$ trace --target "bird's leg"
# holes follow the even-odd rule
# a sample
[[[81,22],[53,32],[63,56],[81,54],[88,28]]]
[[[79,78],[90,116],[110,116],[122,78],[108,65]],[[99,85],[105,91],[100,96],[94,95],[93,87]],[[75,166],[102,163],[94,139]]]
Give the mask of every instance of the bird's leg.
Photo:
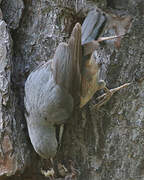
[[[97,108],[97,109],[101,107],[103,105],[110,99],[113,94],[121,89],[130,85],[132,83],[126,83],[116,88],[112,89],[109,90],[107,87],[102,88],[104,89],[106,93],[105,93],[97,98],[97,100],[100,100],[95,106],[94,104],[94,107],[92,108]],[[100,99],[102,99],[101,101]]]
[[[62,137],[64,129],[64,124],[60,125],[59,140],[60,145],[61,143]]]
[[[106,86],[103,88],[105,92],[106,92],[104,98],[103,96],[103,100],[102,98],[97,104],[95,104],[93,108],[97,108],[98,109],[103,105],[110,99],[113,94]]]
[[[52,157],[51,156],[50,161],[52,165],[53,166],[54,166],[54,162]]]
[[[60,148],[63,134],[64,128],[64,124],[61,124],[60,126],[59,135],[58,142],[59,140],[58,144],[59,142],[59,148]]]

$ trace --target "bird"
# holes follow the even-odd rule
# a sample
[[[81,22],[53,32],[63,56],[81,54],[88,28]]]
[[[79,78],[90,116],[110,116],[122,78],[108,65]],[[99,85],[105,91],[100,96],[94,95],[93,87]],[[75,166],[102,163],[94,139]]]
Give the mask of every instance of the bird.
[[[96,91],[103,89],[110,94],[110,91],[108,90],[104,81],[99,79],[100,64],[96,62],[96,58],[93,53],[98,47],[100,42],[109,39],[117,38],[117,36],[99,38],[101,32],[104,26],[106,20],[106,16],[102,13],[96,10],[97,11],[90,12],[86,18],[82,26],[78,22],[74,27],[70,37],[68,43],[63,42],[59,44],[56,50],[53,58],[44,64],[39,66],[30,73],[25,83],[25,95],[24,99],[25,109],[25,116],[27,124],[29,136],[34,149],[42,158],[47,159],[51,159],[55,157],[57,152],[59,141],[61,141],[63,132],[63,125],[69,121],[76,106],[81,108],[92,98]],[[58,140],[56,137],[56,126],[60,126],[60,134]]]

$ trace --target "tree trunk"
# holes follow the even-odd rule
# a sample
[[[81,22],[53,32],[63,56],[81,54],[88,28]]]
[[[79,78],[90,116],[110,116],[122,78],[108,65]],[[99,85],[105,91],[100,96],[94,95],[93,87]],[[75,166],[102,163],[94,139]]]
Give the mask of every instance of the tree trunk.
[[[69,121],[65,126],[61,147],[60,147],[54,160],[55,170],[59,162],[63,164],[69,169],[70,159],[74,163],[74,167],[81,173],[75,178],[81,180],[139,180],[144,178],[144,159],[143,155],[144,147],[144,70],[144,4],[143,0],[120,0],[104,0],[100,1],[75,0],[70,1],[66,0],[28,0],[2,0],[0,5],[2,13],[0,11],[0,179],[31,180],[29,179],[39,180],[46,179],[41,173],[41,169],[47,169],[48,162],[38,156],[31,145],[24,116],[25,109],[24,106],[24,87],[25,81],[31,70],[40,64],[46,62],[53,57],[57,45],[61,42],[66,42],[76,22],[82,23],[89,10],[95,7],[99,7],[108,13],[111,11],[115,14],[130,16],[132,18],[131,25],[128,32],[121,41],[120,47],[116,48],[111,41],[103,43],[96,52],[98,60],[102,61],[102,78],[106,81],[108,89],[115,88],[127,82],[133,82],[126,88],[121,90],[113,96],[107,103],[98,110],[92,108],[96,102],[97,92],[89,103],[82,109],[76,110]],[[58,172],[56,172],[58,178]]]

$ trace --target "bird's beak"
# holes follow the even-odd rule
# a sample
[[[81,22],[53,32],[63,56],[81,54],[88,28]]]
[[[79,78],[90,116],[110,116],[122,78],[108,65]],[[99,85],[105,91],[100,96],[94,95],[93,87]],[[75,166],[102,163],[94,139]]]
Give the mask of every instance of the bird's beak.
[[[123,35],[114,36],[106,37],[102,37],[98,38],[97,42],[101,42],[107,40],[109,40],[121,37],[125,35],[126,34],[121,34]]]

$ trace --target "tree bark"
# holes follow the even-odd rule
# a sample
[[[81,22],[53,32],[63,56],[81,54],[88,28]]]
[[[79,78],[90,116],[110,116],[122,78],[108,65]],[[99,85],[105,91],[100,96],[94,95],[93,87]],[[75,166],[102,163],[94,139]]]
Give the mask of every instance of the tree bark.
[[[96,93],[92,100],[83,108],[75,111],[65,127],[61,146],[54,160],[54,165],[57,170],[57,165],[60,161],[69,170],[70,159],[74,163],[74,167],[81,173],[75,179],[84,180],[139,180],[144,178],[144,159],[143,155],[144,145],[144,80],[144,39],[144,4],[143,0],[112,1],[108,0],[99,1],[75,0],[70,1],[66,0],[36,0],[38,1],[30,0],[2,0],[0,5],[2,13],[0,11],[0,179],[24,180],[31,179],[39,180],[46,179],[41,173],[41,169],[48,169],[48,162],[39,157],[34,150],[30,142],[28,135],[26,123],[24,116],[25,109],[24,106],[24,87],[25,81],[31,70],[40,64],[46,62],[53,57],[56,48],[59,43],[67,41],[76,22],[82,23],[89,10],[95,7],[99,7],[108,13],[111,11],[115,14],[130,16],[132,18],[131,25],[128,32],[120,42],[120,47],[116,48],[111,40],[102,44],[95,53],[97,57],[98,61],[102,61],[102,77],[106,82],[109,89],[114,88],[131,81],[131,85],[115,94],[107,103],[98,110],[92,108],[96,101],[96,97],[100,94]],[[57,178],[59,176],[57,171]]]

